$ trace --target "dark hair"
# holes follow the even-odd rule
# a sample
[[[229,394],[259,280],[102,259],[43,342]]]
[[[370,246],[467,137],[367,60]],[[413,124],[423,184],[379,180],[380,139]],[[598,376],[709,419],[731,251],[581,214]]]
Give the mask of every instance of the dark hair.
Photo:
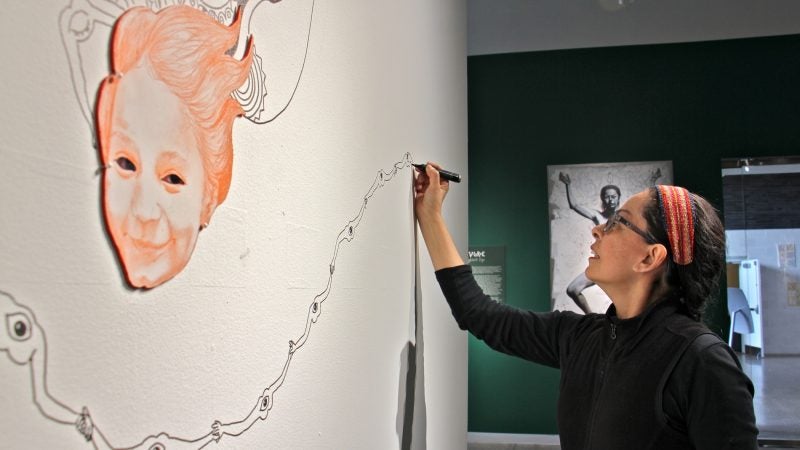
[[[725,239],[724,228],[717,211],[707,200],[696,194],[690,193],[694,208],[694,243],[692,251],[693,259],[691,263],[684,265],[678,265],[674,261],[661,210],[659,206],[657,188],[649,188],[650,201],[643,210],[648,229],[660,243],[666,246],[668,253],[665,280],[668,286],[672,288],[672,292],[681,298],[691,316],[697,320],[700,319],[709,299],[713,298],[717,292],[725,258]]]

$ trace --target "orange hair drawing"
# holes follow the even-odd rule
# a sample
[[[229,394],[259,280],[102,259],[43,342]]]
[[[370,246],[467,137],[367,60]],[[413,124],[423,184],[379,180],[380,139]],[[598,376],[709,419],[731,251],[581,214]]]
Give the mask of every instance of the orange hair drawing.
[[[233,154],[232,135],[233,120],[244,113],[243,108],[230,94],[246,82],[254,51],[251,37],[248,41],[243,60],[238,60],[229,55],[236,44],[240,27],[241,7],[230,26],[225,26],[201,11],[184,5],[165,8],[156,13],[145,7],[134,7],[123,13],[115,24],[111,46],[112,74],[103,81],[98,91],[96,122],[100,153],[103,164],[108,164],[108,144],[111,133],[110,126],[118,78],[146,61],[156,78],[163,82],[184,103],[193,119],[206,173],[205,195],[202,222],[207,223],[216,207],[225,200],[231,183]]]

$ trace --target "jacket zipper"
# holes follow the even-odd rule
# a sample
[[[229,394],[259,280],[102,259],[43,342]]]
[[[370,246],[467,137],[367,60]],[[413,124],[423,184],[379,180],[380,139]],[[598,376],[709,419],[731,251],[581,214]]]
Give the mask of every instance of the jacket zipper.
[[[597,408],[597,404],[605,384],[605,380],[607,376],[608,369],[610,365],[612,354],[615,347],[616,339],[616,324],[612,323],[610,325],[611,330],[610,337],[613,342],[612,343],[610,348],[604,365],[602,369],[601,376],[600,385],[598,386],[597,397],[594,401],[592,407],[592,412],[589,423],[589,429],[586,438],[585,445],[589,445],[592,441],[593,437],[593,431],[596,419]]]

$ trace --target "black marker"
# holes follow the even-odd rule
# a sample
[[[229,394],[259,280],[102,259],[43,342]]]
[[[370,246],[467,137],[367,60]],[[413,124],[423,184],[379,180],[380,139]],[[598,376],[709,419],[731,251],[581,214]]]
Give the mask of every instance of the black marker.
[[[446,170],[438,169],[434,168],[439,172],[441,179],[451,181],[457,183],[461,183],[461,178],[460,174]],[[427,164],[411,164],[416,168],[422,172],[425,172]]]

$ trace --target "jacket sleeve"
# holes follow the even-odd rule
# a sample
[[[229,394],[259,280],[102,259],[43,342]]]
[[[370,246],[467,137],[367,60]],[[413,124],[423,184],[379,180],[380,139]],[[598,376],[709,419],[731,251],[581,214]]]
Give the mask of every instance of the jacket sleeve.
[[[697,450],[757,450],[757,431],[753,406],[754,389],[752,383],[743,372],[736,357],[725,343],[717,339],[715,343],[704,347],[697,352],[686,356],[673,375],[673,388],[683,390],[683,413],[689,437]]]
[[[443,293],[460,328],[468,331],[494,349],[504,353],[556,368],[560,367],[560,350],[567,345],[565,341],[581,316],[567,312],[535,313],[493,301],[489,296],[485,295],[474,279],[471,268],[467,265],[438,270],[436,276]]]

